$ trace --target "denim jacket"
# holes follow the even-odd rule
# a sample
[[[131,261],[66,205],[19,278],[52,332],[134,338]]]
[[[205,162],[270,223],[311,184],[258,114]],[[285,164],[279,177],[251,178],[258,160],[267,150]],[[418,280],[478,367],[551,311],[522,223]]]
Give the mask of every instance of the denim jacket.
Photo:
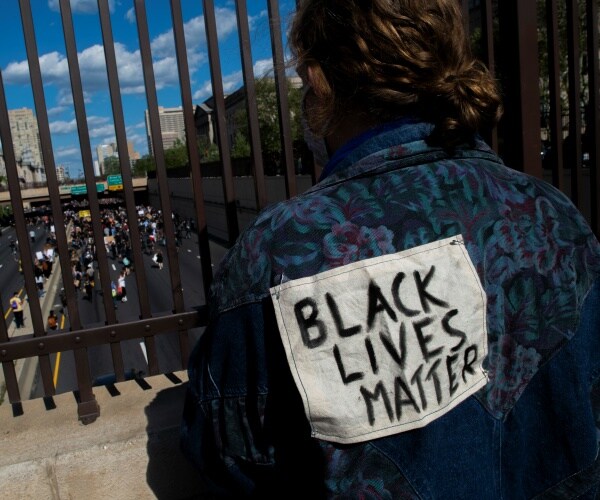
[[[272,491],[295,497],[386,498],[484,498],[593,497],[598,481],[596,422],[600,408],[597,383],[600,372],[600,246],[582,216],[564,195],[544,182],[506,167],[481,140],[450,153],[426,144],[432,127],[427,123],[403,122],[385,126],[356,140],[328,164],[325,178],[304,194],[267,208],[241,236],[222,262],[210,293],[211,322],[192,353],[189,366],[189,385],[182,426],[182,447],[215,492],[225,495],[262,497]],[[349,445],[314,438],[282,342],[269,289],[277,285],[380,256],[392,254],[460,235],[486,296],[487,352],[483,365],[489,380],[483,387],[448,412],[419,428]]]

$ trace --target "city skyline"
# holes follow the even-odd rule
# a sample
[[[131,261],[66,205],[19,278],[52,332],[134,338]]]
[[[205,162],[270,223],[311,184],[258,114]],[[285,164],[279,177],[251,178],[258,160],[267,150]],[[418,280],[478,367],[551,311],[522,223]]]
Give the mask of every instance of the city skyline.
[[[65,166],[70,176],[74,177],[83,169],[72,97],[58,0],[31,0],[31,5],[50,127],[55,164]],[[71,0],[71,4],[92,154],[98,145],[116,142],[96,0]],[[127,138],[142,155],[149,153],[144,114],[147,107],[141,64],[133,0],[107,0],[110,10]],[[0,53],[0,63],[9,109],[30,108],[35,113],[19,11],[18,0],[6,0],[3,4],[5,14],[0,21],[0,40],[12,50]],[[181,107],[181,101],[174,49],[169,0],[146,1],[148,22],[159,106],[167,108]],[[202,4],[200,0],[181,0],[193,100],[194,104],[200,104],[212,95]],[[243,85],[234,1],[215,1],[215,8],[224,91],[229,94]],[[254,70],[256,76],[273,73],[266,1],[250,1],[248,11]],[[294,0],[281,0],[279,5],[284,37],[295,5]]]

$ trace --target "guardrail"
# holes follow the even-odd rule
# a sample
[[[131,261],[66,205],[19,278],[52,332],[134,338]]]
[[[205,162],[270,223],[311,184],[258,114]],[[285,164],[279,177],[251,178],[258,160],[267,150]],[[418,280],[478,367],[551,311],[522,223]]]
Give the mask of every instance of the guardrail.
[[[542,25],[548,34],[547,50],[549,91],[549,133],[552,146],[552,182],[562,189],[567,164],[570,168],[570,196],[580,207],[586,195],[591,201],[588,216],[596,234],[600,234],[599,181],[600,141],[594,141],[589,150],[589,182],[584,181],[582,161],[582,95],[575,89],[586,88],[588,116],[585,131],[596,139],[600,129],[598,71],[598,16],[596,0],[574,1],[547,0],[541,26],[530,20],[539,18],[536,0],[512,0],[471,2],[462,0],[466,18],[485,62],[500,76],[506,97],[506,114],[498,129],[489,132],[487,139],[514,168],[542,177],[538,31]],[[51,398],[55,393],[49,355],[68,349],[74,353],[78,384],[78,416],[85,424],[94,421],[100,413],[91,384],[88,348],[99,345],[109,345],[117,382],[125,379],[121,343],[132,338],[143,340],[148,354],[148,371],[152,375],[160,372],[155,338],[163,333],[179,337],[181,367],[186,367],[189,350],[189,330],[206,324],[206,304],[184,304],[174,221],[165,216],[163,229],[172,302],[172,313],[156,317],[150,306],[148,284],[139,244],[131,248],[139,299],[140,320],[119,324],[111,300],[104,301],[104,326],[91,328],[83,326],[71,273],[61,198],[67,188],[58,184],[30,1],[19,0],[30,77],[47,179],[47,191],[54,223],[71,331],[48,334],[37,297],[25,212],[21,209],[25,196],[19,181],[9,122],[4,85],[0,77],[0,137],[3,144],[9,195],[22,254],[25,288],[28,293],[34,334],[9,340],[5,322],[0,321],[0,360],[4,372],[9,402],[18,409],[21,399],[13,362],[21,358],[38,357],[45,398]],[[205,292],[210,288],[212,273],[201,167],[196,141],[189,69],[180,0],[169,0],[183,113],[198,240],[199,268]],[[60,0],[59,4],[84,171],[93,238],[96,243],[101,292],[105,298],[111,296],[110,277],[92,156],[70,1]],[[221,74],[214,1],[203,0],[202,4],[211,73],[217,140],[221,161],[221,181],[227,241],[232,244],[239,232],[237,203],[227,131],[223,79]],[[146,10],[153,3],[134,0],[135,14],[156,169],[160,209],[164,215],[173,213],[160,126],[158,102]],[[121,169],[124,206],[128,221],[136,220],[135,185],[129,164],[124,116],[108,1],[97,1],[109,88]],[[267,5],[276,89],[286,198],[297,193],[290,125],[290,114],[278,0],[267,0]],[[257,210],[264,206],[267,198],[262,157],[246,0],[235,0],[251,146],[251,154]],[[565,7],[567,16],[568,70],[572,77],[567,90],[560,80],[558,15],[560,4]],[[563,104],[568,103],[569,133],[574,146],[563,154],[562,109]],[[588,54],[586,71],[582,71],[579,40],[583,40]],[[140,241],[140,228],[131,223],[128,234],[132,241]],[[579,11],[585,20],[582,32]],[[311,178],[319,178],[316,169]]]

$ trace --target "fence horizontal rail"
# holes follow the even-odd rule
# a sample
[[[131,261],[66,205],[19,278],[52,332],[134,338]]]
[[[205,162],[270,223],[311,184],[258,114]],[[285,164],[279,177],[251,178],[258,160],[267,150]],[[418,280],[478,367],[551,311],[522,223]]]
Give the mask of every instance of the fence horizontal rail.
[[[175,331],[186,331],[190,329],[206,326],[208,319],[207,306],[200,306],[196,310],[182,313],[136,321],[99,327],[76,331],[53,333],[40,337],[29,335],[15,338],[7,342],[0,344],[0,362],[13,361],[39,355],[45,355],[77,349],[108,344],[112,344],[133,339],[141,339]]]

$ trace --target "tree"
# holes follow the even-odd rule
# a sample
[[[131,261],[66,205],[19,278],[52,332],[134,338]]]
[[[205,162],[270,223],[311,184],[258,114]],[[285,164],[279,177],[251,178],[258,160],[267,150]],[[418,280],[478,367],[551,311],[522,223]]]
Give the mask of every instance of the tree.
[[[121,173],[120,168],[119,158],[116,156],[109,156],[104,159],[104,175],[110,175],[117,174]]]
[[[178,138],[175,143],[172,147],[165,150],[165,163],[167,168],[177,168],[184,167],[189,164],[187,149],[187,145],[180,140]]]
[[[272,78],[256,79],[255,83],[262,154],[268,168],[272,165],[279,165],[281,161],[281,153],[282,149],[280,136],[278,114],[278,106],[275,82]],[[288,85],[288,99],[290,114],[290,121],[292,140],[295,145],[301,142],[303,134],[301,122],[301,113],[300,109],[302,90]],[[237,111],[234,119],[238,132],[249,146],[249,137],[247,113],[245,109]],[[241,149],[243,143],[240,137],[238,145]],[[295,151],[294,156],[299,158],[299,153]]]
[[[204,136],[198,137],[198,145],[200,157],[200,161],[209,163],[207,162],[219,161],[220,157],[219,150],[217,145],[209,141],[208,137]]]
[[[136,161],[133,167],[132,173],[134,177],[145,176],[147,172],[156,170],[156,166],[155,161],[153,156],[148,154],[144,156]]]
[[[232,158],[247,158],[251,155],[251,150],[250,145],[247,138],[238,130],[235,135],[234,142],[232,146],[231,153]]]

